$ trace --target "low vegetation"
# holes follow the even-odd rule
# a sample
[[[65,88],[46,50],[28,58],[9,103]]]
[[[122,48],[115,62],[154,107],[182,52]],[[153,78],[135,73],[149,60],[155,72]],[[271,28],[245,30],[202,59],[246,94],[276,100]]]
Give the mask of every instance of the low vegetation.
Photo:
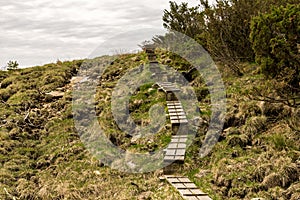
[[[185,163],[177,169],[179,174],[186,175],[215,200],[228,199],[250,199],[254,198],[298,200],[300,196],[300,152],[299,63],[299,6],[292,0],[281,3],[277,1],[253,1],[240,0],[220,1],[213,7],[209,6],[207,1],[201,0],[202,12],[195,8],[188,8],[186,4],[179,5],[171,2],[171,10],[164,15],[165,27],[188,34],[204,46],[215,59],[225,85],[227,94],[227,112],[225,117],[225,123],[218,142],[208,156],[201,158],[198,153],[209,125],[212,112],[208,88],[200,74],[193,70],[189,63],[178,56],[160,49],[156,51],[160,63],[170,66],[183,75],[190,83],[196,94],[200,116],[192,122],[198,129],[195,139],[187,151]],[[141,174],[123,173],[109,168],[91,154],[80,139],[74,123],[72,106],[74,79],[80,67],[88,67],[80,65],[86,60],[60,62],[24,69],[16,69],[0,72],[0,199],[10,200],[21,199],[163,199],[172,200],[182,198],[168,183],[160,181],[162,170]],[[109,64],[100,77],[100,71],[92,71],[90,75],[99,79],[95,96],[95,112],[107,138],[121,149],[143,153],[165,148],[170,141],[171,127],[168,120],[158,129],[156,134],[143,138],[123,132],[115,121],[111,110],[112,92],[118,81],[129,71],[149,62],[145,53],[141,53],[119,55],[112,63],[107,55],[94,60]],[[154,120],[164,116],[165,106],[165,96],[153,86],[154,82],[149,82],[139,86],[131,95],[128,107],[131,117],[135,124],[146,127]],[[154,38],[154,43],[162,40],[168,35]],[[191,23],[190,17],[203,23]],[[271,2],[277,7],[271,9],[268,5]]]

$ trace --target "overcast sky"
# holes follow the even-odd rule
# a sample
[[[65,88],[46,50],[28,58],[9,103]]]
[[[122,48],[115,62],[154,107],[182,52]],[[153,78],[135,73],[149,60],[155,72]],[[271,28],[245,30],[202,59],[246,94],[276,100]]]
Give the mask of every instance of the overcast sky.
[[[25,67],[41,65],[59,60],[70,60],[88,57],[101,43],[118,34],[143,28],[149,28],[162,29],[162,17],[164,9],[169,9],[169,0],[153,0],[149,1],[133,0],[30,0],[16,0],[10,1],[4,0],[0,0],[0,67],[5,66],[9,60],[17,60],[21,67]],[[198,4],[199,0],[189,0],[189,5],[194,6]],[[139,37],[137,43],[141,42]],[[177,0],[178,3],[183,1]]]

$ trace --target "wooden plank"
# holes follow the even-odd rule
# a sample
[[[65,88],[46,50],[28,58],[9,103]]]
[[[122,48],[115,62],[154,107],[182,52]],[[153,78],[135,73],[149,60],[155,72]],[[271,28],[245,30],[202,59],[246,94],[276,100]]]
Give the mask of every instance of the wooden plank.
[[[169,150],[171,149],[167,149],[166,156],[175,156],[176,152],[177,151],[173,149]]]
[[[170,118],[172,116],[186,116],[184,112],[183,113],[183,109],[169,109],[168,112],[169,110],[169,114]]]
[[[185,111],[184,113],[183,109],[178,108],[180,109],[174,108],[168,108],[169,113],[171,113],[170,117],[171,116],[186,116]]]
[[[176,151],[176,155],[183,156],[185,155],[186,150],[184,149],[177,149]]]
[[[203,196],[198,196],[198,199],[201,200],[213,200],[207,195]]]
[[[179,117],[181,116],[177,117],[174,116],[170,118],[171,124],[177,124],[184,123],[188,123],[187,119],[183,117]]]
[[[181,119],[187,119],[185,115],[184,116],[182,115],[178,115],[178,118]]]
[[[172,186],[178,189],[184,189],[187,187],[182,183],[172,183]]]
[[[157,85],[166,93],[171,93],[178,92],[181,90],[177,88],[175,84],[168,82],[158,82]]]
[[[188,138],[188,135],[175,135],[173,136],[171,137],[173,138]]]
[[[173,112],[168,114],[170,115],[168,116],[176,116],[181,115],[185,115],[185,113],[183,112]]]
[[[191,189],[197,189],[197,186],[193,183],[184,183],[185,187]]]
[[[181,106],[183,105],[179,102],[167,102],[167,106]]]
[[[175,116],[177,115],[173,116],[170,116],[170,120],[186,120],[186,116],[181,116],[179,115]]]
[[[185,149],[167,149],[166,154],[166,156],[184,156],[185,154]]]
[[[180,183],[180,180],[178,178],[174,177],[166,177],[168,181],[172,184],[173,183]]]
[[[164,158],[164,162],[181,163],[183,163],[184,159],[184,156],[180,156],[174,155],[176,156],[165,156]]]
[[[192,183],[189,178],[185,177],[180,177],[182,178],[178,178],[179,181],[183,183]]]
[[[186,144],[184,143],[170,143],[167,148],[168,149],[185,149],[186,148]]]
[[[175,120],[171,120],[171,123],[174,124],[186,124],[189,122],[187,120],[181,119],[177,119]]]
[[[197,187],[194,183],[192,183],[188,177],[180,177],[169,175],[170,176],[165,176],[166,180],[176,189],[178,190],[178,191],[184,199],[191,200],[211,200],[206,193],[203,192],[199,189]]]
[[[175,160],[175,156],[165,156],[164,159],[166,161],[171,161]]]
[[[175,88],[167,87],[162,87],[162,89],[165,93],[169,93],[178,92],[181,90]]]
[[[185,143],[187,142],[187,138],[181,138],[180,137],[179,142],[184,143]]]
[[[188,196],[184,197],[184,199],[189,200],[200,200],[195,196]]]
[[[175,111],[175,113],[184,112],[184,110],[182,109],[171,108],[173,109],[168,109],[169,114],[170,113],[174,113]]]
[[[170,120],[186,120],[186,117],[184,116],[170,116]]]
[[[169,109],[168,112],[169,112],[169,116],[176,116],[181,115],[181,113],[185,114],[184,115],[186,114],[182,112],[185,112],[182,110],[184,109]]]
[[[178,143],[180,138],[171,138],[171,142],[174,143]]]
[[[188,196],[192,195],[191,191],[190,191],[187,189],[178,189],[179,193],[183,196]]]
[[[175,156],[174,159],[176,161],[184,161],[185,157],[183,156]]]
[[[182,109],[184,108],[180,105],[167,105],[168,109]]]
[[[168,116],[173,117],[177,117],[182,116],[186,118],[186,116],[184,112],[173,112]],[[176,110],[178,109],[174,109],[172,110]]]
[[[167,148],[170,149],[174,148],[174,149],[178,148],[178,143],[170,143]]]
[[[179,107],[183,108],[182,105],[167,105],[168,108],[174,107],[178,106],[176,107],[181,106]]]
[[[176,135],[171,138],[171,141],[166,150],[166,153],[164,159],[166,161],[174,162],[177,161],[184,161],[184,159],[186,151],[186,144],[185,144],[188,138],[187,139],[187,135]]]
[[[198,189],[188,189],[192,192],[191,193],[198,196],[207,195],[207,194]]]
[[[186,149],[186,144],[184,143],[179,143],[177,147],[179,148],[183,148]]]
[[[167,106],[173,106],[177,105],[178,106],[182,106],[182,104],[178,101],[167,101],[166,104],[167,102]]]

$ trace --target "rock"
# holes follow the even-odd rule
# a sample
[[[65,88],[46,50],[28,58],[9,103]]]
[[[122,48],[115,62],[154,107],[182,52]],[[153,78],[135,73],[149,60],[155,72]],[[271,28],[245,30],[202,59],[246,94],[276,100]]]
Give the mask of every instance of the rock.
[[[127,166],[132,169],[135,169],[136,168],[136,164],[135,164],[131,161],[129,162],[127,162]]]
[[[63,92],[57,91],[53,91],[49,93],[46,93],[46,95],[48,95],[52,97],[53,98],[57,99],[58,98],[62,98],[63,97],[65,93]]]
[[[138,199],[140,200],[144,200],[151,199],[151,197],[150,197],[152,193],[151,191],[146,191],[148,192],[144,192],[139,195]]]
[[[200,117],[196,117],[192,120],[192,124],[195,126],[200,127],[204,126],[208,124],[209,123]]]
[[[156,90],[152,88],[149,88],[147,92],[150,93]]]
[[[101,175],[100,171],[97,170],[93,172],[95,173],[93,174],[97,175]]]
[[[131,140],[131,145],[136,145],[138,141],[141,137],[140,135],[136,135],[138,136],[133,136]]]
[[[129,104],[129,109],[130,109],[134,110],[139,108],[144,102],[143,100],[134,100],[133,102]]]
[[[86,77],[72,77],[71,81],[71,85],[73,85],[77,83],[84,82],[84,81]]]
[[[66,88],[56,88],[57,91],[63,92],[65,89]]]

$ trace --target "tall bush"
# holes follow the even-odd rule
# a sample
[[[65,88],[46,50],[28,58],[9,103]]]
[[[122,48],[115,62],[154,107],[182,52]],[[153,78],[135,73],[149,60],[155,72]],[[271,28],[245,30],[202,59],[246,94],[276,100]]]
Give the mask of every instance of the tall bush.
[[[275,7],[269,14],[262,14],[252,19],[250,39],[252,43],[252,47],[255,53],[256,60],[261,66],[262,73],[268,78],[276,79],[280,82],[284,82],[292,88],[294,92],[299,92],[300,70],[299,72],[300,60],[299,52],[300,38],[300,5],[295,4],[293,5]]]

